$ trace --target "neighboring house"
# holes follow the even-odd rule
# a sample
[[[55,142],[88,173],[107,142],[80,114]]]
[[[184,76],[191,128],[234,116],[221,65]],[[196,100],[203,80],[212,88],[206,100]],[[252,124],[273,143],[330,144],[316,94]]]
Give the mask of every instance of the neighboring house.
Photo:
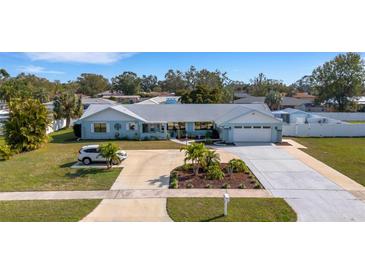
[[[112,99],[120,103],[129,104],[131,104],[139,102],[141,97],[138,95],[123,95],[123,93],[122,92],[118,92],[107,91],[97,94],[98,97],[106,99]]]
[[[298,92],[291,97],[293,97],[299,99],[305,99],[309,100],[307,99],[314,101],[317,97],[306,92]]]
[[[275,117],[283,121],[283,123],[290,124],[341,124],[345,122],[343,122],[339,120],[333,119],[316,114],[311,113],[300,110],[289,108],[288,108],[281,110],[272,112]]]
[[[151,98],[145,100],[138,103],[136,104],[175,104],[179,103],[180,96],[159,96]]]
[[[115,101],[103,98],[93,98],[86,96],[81,97],[83,108],[85,111],[90,105],[95,104],[113,105],[118,104]]]
[[[282,98],[282,101],[280,105],[280,109],[290,108],[301,109],[299,110],[309,111],[311,107],[314,107],[314,103],[312,99],[299,99],[292,97],[286,97],[286,96]],[[253,96],[246,93],[239,93],[240,99],[235,100],[234,103],[237,104],[245,104],[260,103],[264,103],[265,101],[265,97],[263,96]],[[316,109],[316,111],[321,111],[317,109]]]
[[[283,121],[282,130],[283,136],[315,137],[361,137],[365,136],[365,124],[353,124],[331,118],[322,116],[321,114],[315,114],[293,109],[283,109],[285,110],[274,111],[273,113],[275,117]],[[325,112],[322,114],[331,114],[326,112]]]
[[[9,119],[9,111],[4,109],[0,109],[0,135],[3,135],[4,134],[3,130],[4,122]]]
[[[218,134],[220,139],[228,143],[239,142],[281,142],[282,121],[276,119],[265,104],[250,104],[246,105],[224,104],[132,104],[130,105],[91,105],[79,120],[75,122],[79,127],[82,139],[137,139],[141,140],[148,139],[167,139],[171,137],[176,137],[203,138],[208,135],[213,137]]]

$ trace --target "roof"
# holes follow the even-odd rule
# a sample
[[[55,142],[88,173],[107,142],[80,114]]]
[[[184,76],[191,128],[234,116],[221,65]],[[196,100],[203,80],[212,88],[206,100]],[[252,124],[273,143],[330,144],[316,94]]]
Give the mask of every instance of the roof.
[[[115,101],[103,98],[94,98],[86,97],[82,97],[82,104],[86,105],[95,104],[116,104],[116,102]]]
[[[313,100],[309,99],[299,99],[291,97],[283,97],[282,100],[281,105],[288,106],[297,106],[310,103],[313,103]],[[265,101],[265,97],[261,96],[260,97],[252,96],[247,94],[247,95],[241,98],[234,101],[235,104],[243,104],[260,103],[264,103]]]
[[[132,104],[128,105],[116,105],[112,106],[108,105],[91,105],[85,112],[80,119],[81,120],[109,108],[116,110],[142,121],[147,122],[183,122],[206,121],[216,121],[217,123],[221,123],[242,114],[250,112],[254,110],[262,113],[271,117],[274,117],[267,106],[264,104],[248,104],[246,105],[242,104],[236,105],[238,104]]]
[[[136,104],[168,104],[169,102],[169,100],[174,100],[176,104],[181,96],[155,96],[157,97],[150,98],[146,100],[142,101]]]

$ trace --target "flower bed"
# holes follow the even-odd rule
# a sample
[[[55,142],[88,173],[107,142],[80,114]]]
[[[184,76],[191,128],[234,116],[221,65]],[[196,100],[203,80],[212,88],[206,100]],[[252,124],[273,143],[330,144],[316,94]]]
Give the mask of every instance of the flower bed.
[[[211,188],[215,189],[220,188],[245,189],[259,189],[264,188],[248,168],[245,172],[229,172],[228,163],[220,163],[219,165],[224,175],[224,176],[221,180],[217,179],[209,179],[207,172],[208,171],[201,168],[200,167],[198,175],[195,175],[194,172],[193,165],[189,164],[177,167],[171,172],[170,177],[170,188],[177,188],[181,189],[192,188]],[[177,184],[172,182],[177,180]]]

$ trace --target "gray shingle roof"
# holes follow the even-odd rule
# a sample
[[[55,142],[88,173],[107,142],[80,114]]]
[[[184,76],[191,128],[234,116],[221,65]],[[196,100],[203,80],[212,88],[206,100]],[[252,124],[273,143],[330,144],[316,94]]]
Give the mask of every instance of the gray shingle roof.
[[[145,104],[138,104],[120,105],[122,104],[113,106],[107,105],[91,105],[80,119],[80,120],[90,116],[107,108],[111,108],[119,111],[143,121],[154,122],[183,122],[206,121],[216,121],[220,123],[229,120],[230,117],[234,118],[240,114],[243,114],[255,110],[265,114],[269,116],[274,117],[266,104],[159,104],[155,105]]]

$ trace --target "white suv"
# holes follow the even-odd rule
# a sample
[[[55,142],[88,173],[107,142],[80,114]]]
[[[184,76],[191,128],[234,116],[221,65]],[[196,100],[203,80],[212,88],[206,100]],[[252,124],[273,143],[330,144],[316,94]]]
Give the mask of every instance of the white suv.
[[[89,165],[94,162],[105,162],[106,160],[105,158],[100,155],[99,145],[86,145],[88,146],[83,146],[79,151],[78,157],[78,161],[82,162],[85,165]],[[125,151],[119,150],[118,149],[117,154],[119,161],[113,161],[112,164],[115,165],[119,164],[119,163],[127,158],[127,154]]]

